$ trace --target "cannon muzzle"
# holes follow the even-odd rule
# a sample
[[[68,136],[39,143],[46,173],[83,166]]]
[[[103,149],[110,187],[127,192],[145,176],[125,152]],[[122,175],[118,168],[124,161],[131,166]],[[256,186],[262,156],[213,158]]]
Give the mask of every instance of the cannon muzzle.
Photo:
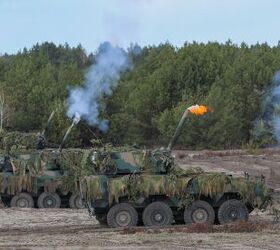
[[[172,136],[171,140],[168,145],[167,149],[170,150],[171,150],[174,145],[178,139],[179,136],[182,128],[185,122],[189,112],[188,110],[189,109],[185,110],[176,128],[174,135]]]
[[[207,113],[212,111],[209,107],[202,105],[195,105],[191,106],[185,110],[177,126],[174,134],[167,148],[170,151],[178,139],[183,126],[186,120],[189,113],[190,113],[197,116],[201,116]]]

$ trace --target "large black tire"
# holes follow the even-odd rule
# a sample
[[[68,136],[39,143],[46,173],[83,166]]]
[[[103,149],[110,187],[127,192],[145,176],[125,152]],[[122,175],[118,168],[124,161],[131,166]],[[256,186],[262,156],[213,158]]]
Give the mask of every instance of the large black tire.
[[[234,199],[230,199],[230,200],[225,201],[220,207],[218,210],[218,220],[220,224],[224,224],[237,221],[240,220],[247,221],[249,216],[248,210],[244,203],[238,200]]]
[[[184,213],[184,221],[186,224],[197,223],[204,223],[213,224],[215,220],[215,214],[214,210],[210,204],[208,202],[200,200],[195,200],[190,207],[186,207]]]
[[[143,222],[145,226],[165,226],[170,225],[172,224],[174,219],[173,217],[173,213],[171,209],[166,203],[162,202],[153,202],[147,206],[144,210],[143,215]]]
[[[61,205],[61,200],[58,194],[56,193],[49,193],[45,192],[41,194],[40,194],[39,198],[38,196],[37,204],[39,208],[59,208]]]
[[[119,203],[110,208],[110,209],[107,215],[107,222],[108,226],[113,227],[132,227],[137,225],[138,221],[138,214],[134,207],[127,203]]]
[[[70,208],[75,209],[80,209],[85,208],[85,207],[80,195],[78,194],[72,194],[69,200],[69,204]]]
[[[34,206],[34,201],[31,195],[27,193],[20,193],[12,197],[10,204],[11,207],[28,208],[33,208]]]

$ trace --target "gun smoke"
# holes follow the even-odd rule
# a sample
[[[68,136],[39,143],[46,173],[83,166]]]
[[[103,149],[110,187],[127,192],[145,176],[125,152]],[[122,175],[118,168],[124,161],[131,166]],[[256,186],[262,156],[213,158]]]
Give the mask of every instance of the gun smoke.
[[[86,75],[84,84],[80,87],[71,88],[68,100],[68,110],[67,114],[69,118],[77,119],[78,115],[90,125],[99,128],[102,132],[106,132],[108,129],[108,120],[100,118],[100,112],[104,109],[104,105],[101,104],[102,98],[111,96],[118,83],[121,73],[131,68],[131,63],[125,51],[121,48],[112,46],[108,41],[99,46],[99,48],[95,58],[95,63],[90,68]]]
[[[256,121],[253,134],[256,139],[260,138],[260,139],[265,141],[269,144],[271,144],[273,138],[274,142],[276,139],[279,145],[280,141],[280,71],[277,71],[273,78],[271,88],[267,92],[265,96],[262,104],[262,108],[260,118]]]
[[[274,109],[273,120],[273,128],[274,134],[278,142],[279,145],[280,141],[280,72],[277,72],[274,77],[273,80],[274,88],[273,86],[272,93],[272,104]]]

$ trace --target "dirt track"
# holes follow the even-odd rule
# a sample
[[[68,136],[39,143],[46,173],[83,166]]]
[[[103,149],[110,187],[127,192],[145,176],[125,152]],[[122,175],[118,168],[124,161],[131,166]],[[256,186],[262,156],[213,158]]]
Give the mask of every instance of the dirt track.
[[[90,218],[86,210],[56,209],[47,210],[45,209],[16,209],[6,208],[0,210],[0,249],[43,249],[119,249],[279,249],[280,229],[279,224],[272,224],[273,217],[265,213],[254,214],[250,217],[250,221],[264,223],[264,228],[261,223],[257,230],[250,230],[251,226],[245,225],[245,231],[242,226],[240,234],[239,230],[233,231],[214,228],[216,230],[205,231],[195,230],[191,233],[183,228],[153,230],[155,229],[141,229],[127,232],[122,230],[113,230],[108,228],[100,227],[94,218]],[[245,151],[202,151],[198,152],[184,151],[175,151],[177,163],[185,167],[190,166],[200,166],[207,170],[230,172],[235,175],[243,175],[243,171],[247,171],[253,176],[259,174],[266,175],[269,187],[280,188],[280,152],[276,151],[262,152],[258,155],[247,154]]]
[[[5,249],[9,248],[18,249],[39,249],[43,248],[50,249],[54,248],[61,249],[132,249],[279,249],[279,241],[280,233],[279,226],[276,224],[271,228],[264,229],[260,228],[255,232],[245,233],[226,233],[222,232],[198,233],[191,233],[184,231],[185,227],[176,227],[171,229],[137,229],[127,232],[120,230],[113,230],[108,228],[100,227],[94,218],[89,218],[88,214],[86,210],[57,209],[13,209],[9,208],[0,210],[1,219],[0,234],[0,249]],[[265,215],[253,215],[250,220],[271,221],[272,218]]]
[[[134,248],[137,249],[184,249],[216,249],[278,249],[280,233],[277,224],[275,229],[268,228],[261,232],[245,233],[190,233],[182,231],[182,227],[177,228],[172,231],[165,229],[158,230],[150,229],[145,229],[126,232],[122,230],[113,230],[108,228],[100,227],[94,218],[89,218],[87,210],[56,209],[13,209],[9,208],[0,210],[1,219],[0,234],[0,248],[5,249],[9,248],[24,249],[54,248],[63,249],[90,249],[94,248],[111,249],[119,248],[128,249]],[[254,215],[251,220],[271,220],[271,217],[261,216]]]

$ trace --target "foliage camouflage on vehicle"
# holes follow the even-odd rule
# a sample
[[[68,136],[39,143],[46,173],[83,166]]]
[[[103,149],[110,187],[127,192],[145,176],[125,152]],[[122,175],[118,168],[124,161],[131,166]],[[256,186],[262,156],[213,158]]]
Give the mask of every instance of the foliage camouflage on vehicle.
[[[6,175],[2,173],[0,175],[0,185],[1,189],[0,189],[2,194],[15,195],[20,192],[25,191],[33,193],[33,192],[36,193],[37,191],[37,185],[36,178],[29,176],[26,175],[24,176]]]
[[[152,195],[165,195],[179,199],[179,202],[184,203],[190,199],[190,197],[195,197],[197,198],[202,195],[206,197],[214,198],[221,194],[234,192],[239,193],[244,201],[260,208],[263,206],[267,198],[267,190],[264,184],[263,180],[247,180],[243,178],[234,178],[230,175],[215,173],[207,173],[197,168],[191,168],[184,170],[176,166],[176,171],[165,174],[141,174],[137,173],[124,175],[119,177],[109,178],[103,175],[90,176],[84,177],[81,181],[81,188],[83,197],[88,201],[93,201],[99,199],[106,191],[108,194],[108,201],[109,205],[119,202],[119,197],[127,197],[129,201],[134,202],[141,198],[146,198]],[[107,186],[107,191],[103,188]]]
[[[90,150],[74,149],[63,149],[64,144],[72,128],[78,121],[72,124],[68,127],[67,132],[64,136],[59,148],[53,149],[46,149],[46,144],[45,133],[56,112],[53,111],[50,116],[42,131],[37,133],[31,133],[11,132],[5,133],[3,130],[0,134],[0,145],[1,149],[0,156],[0,177],[1,196],[5,198],[7,204],[16,205],[18,200],[23,198],[25,203],[34,206],[33,196],[40,204],[40,208],[46,204],[45,199],[50,199],[50,205],[55,198],[58,208],[61,203],[59,196],[67,196],[64,200],[69,198],[69,204],[71,208],[79,203],[76,197],[79,195],[78,181],[81,176],[93,173],[89,164]],[[28,193],[21,195],[19,193]]]
[[[0,145],[2,149],[6,151],[6,153],[10,153],[11,150],[21,150],[36,149],[38,144],[38,138],[39,134],[37,133],[25,133],[16,131],[12,132],[8,132],[6,133],[2,131],[0,135],[1,141]]]
[[[65,149],[60,152],[56,150],[47,149],[43,150],[28,149],[28,151],[23,150],[23,154],[16,153],[8,154],[3,151],[1,155],[0,185],[1,191],[1,196],[13,196],[23,192],[28,192],[37,197],[41,192],[54,193],[58,193],[63,195],[72,194],[79,194],[78,180],[82,176],[88,175],[93,173],[90,163],[91,150],[71,149]]]

